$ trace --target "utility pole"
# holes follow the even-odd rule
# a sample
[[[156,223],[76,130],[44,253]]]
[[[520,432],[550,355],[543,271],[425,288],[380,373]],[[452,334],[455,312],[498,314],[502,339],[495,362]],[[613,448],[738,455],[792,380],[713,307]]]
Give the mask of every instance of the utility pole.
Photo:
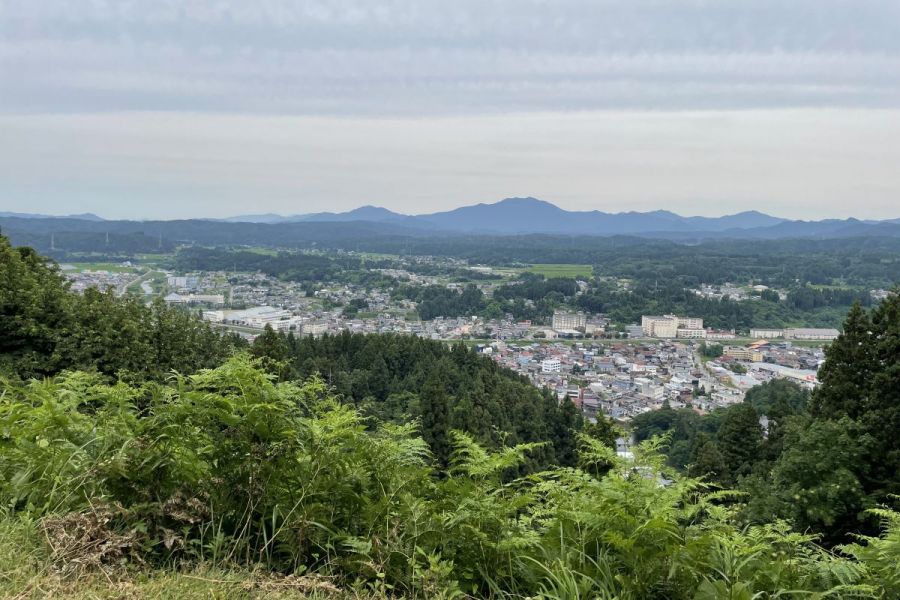
[[[55,237],[53,233],[51,233],[51,250],[55,250]]]

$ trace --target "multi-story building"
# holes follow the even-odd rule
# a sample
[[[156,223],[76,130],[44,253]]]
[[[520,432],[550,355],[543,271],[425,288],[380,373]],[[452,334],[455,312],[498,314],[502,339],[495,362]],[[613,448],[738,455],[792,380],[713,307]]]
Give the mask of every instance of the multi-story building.
[[[723,349],[723,356],[736,360],[759,362],[762,362],[762,354],[758,349],[746,347],[742,347],[728,346]]]
[[[559,359],[555,358],[550,358],[542,361],[541,364],[541,369],[542,373],[559,373],[561,370],[561,363]]]
[[[586,317],[584,313],[554,312],[552,319],[552,328],[555,330],[571,330],[584,329],[586,326]]]
[[[758,339],[775,338],[782,338],[785,334],[784,330],[779,329],[752,328],[750,331],[750,337]]]
[[[648,316],[643,316],[641,325],[644,335],[649,337],[668,338],[682,337],[695,338],[705,338],[706,334],[703,328],[703,322],[702,318],[687,317],[679,317],[674,315],[654,316]],[[680,328],[690,332],[681,336],[677,335]]]
[[[813,328],[796,328],[785,330],[785,338],[796,340],[814,340],[823,341],[834,340],[840,335],[839,331],[835,329]]]
[[[303,336],[319,336],[325,333],[328,328],[326,323],[303,323],[301,331]]]
[[[165,296],[164,301],[169,304],[201,304],[224,305],[225,299],[223,295],[219,294],[196,294],[182,295],[175,293],[171,293]]]
[[[676,328],[676,338],[695,339],[705,339],[707,336],[707,331],[701,328],[697,329],[684,327]]]
[[[199,278],[194,276],[169,276],[167,279],[167,284],[171,287],[182,289],[193,289],[197,287]]]
[[[708,329],[707,331],[706,338],[712,340],[730,340],[736,338],[736,334],[732,331],[722,331],[718,330]]]

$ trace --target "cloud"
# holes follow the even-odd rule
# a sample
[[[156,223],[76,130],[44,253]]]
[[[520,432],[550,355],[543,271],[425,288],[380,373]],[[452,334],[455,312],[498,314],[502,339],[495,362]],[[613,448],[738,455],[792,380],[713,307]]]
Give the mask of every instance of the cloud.
[[[716,214],[754,208],[801,219],[828,216],[896,217],[900,131],[900,3],[895,0],[143,0],[0,0],[0,187],[4,209],[69,213],[90,210],[109,216],[223,216],[242,212],[346,209],[370,202],[413,213],[516,195],[536,195],[572,208],[640,210],[668,208],[684,213]]]
[[[290,114],[386,115],[470,114],[521,111],[639,109],[673,110],[813,106],[900,106],[900,37],[894,34],[900,20],[900,3],[892,1],[801,0],[709,1],[692,0],[558,1],[507,0],[294,2],[285,0],[227,1],[137,0],[122,2],[64,0],[0,0],[0,89],[0,112],[76,112],[98,110],[184,110]]]

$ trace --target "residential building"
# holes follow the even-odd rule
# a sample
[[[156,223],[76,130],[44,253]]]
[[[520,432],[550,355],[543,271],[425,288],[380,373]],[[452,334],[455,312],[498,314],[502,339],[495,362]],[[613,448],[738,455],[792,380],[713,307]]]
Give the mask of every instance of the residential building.
[[[541,361],[541,369],[542,373],[559,373],[561,370],[561,361],[557,358],[551,358]]]
[[[301,331],[302,335],[309,336],[319,336],[327,332],[328,327],[326,323],[303,323]]]
[[[584,313],[554,312],[552,319],[552,328],[555,330],[575,330],[579,329],[584,330],[586,326],[586,317]]]

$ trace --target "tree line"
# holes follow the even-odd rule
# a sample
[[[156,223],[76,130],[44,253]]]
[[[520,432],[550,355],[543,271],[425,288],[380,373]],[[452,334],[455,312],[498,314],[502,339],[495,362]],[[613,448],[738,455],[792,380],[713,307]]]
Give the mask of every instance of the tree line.
[[[801,531],[814,531],[832,543],[845,542],[857,534],[875,532],[879,523],[868,510],[895,503],[900,492],[900,381],[900,297],[896,293],[868,313],[857,304],[849,312],[840,337],[826,349],[826,361],[819,371],[820,385],[810,394],[789,381],[775,380],[749,390],[743,403],[700,416],[691,409],[674,410],[668,407],[640,415],[632,421],[638,440],[661,434],[667,435],[669,464],[695,476],[701,476],[724,487],[740,489],[748,494],[742,515],[751,523],[767,522],[774,515],[790,520]]]
[[[81,295],[70,293],[68,283],[57,266],[28,247],[12,247],[6,238],[0,236],[0,369],[24,378],[56,374],[64,370],[95,370],[107,376],[124,375],[140,378],[159,378],[172,371],[192,371],[217,365],[243,345],[239,337],[217,333],[184,310],[167,306],[160,299],[148,306],[138,299],[116,296],[112,290],[103,291],[88,289]]]

